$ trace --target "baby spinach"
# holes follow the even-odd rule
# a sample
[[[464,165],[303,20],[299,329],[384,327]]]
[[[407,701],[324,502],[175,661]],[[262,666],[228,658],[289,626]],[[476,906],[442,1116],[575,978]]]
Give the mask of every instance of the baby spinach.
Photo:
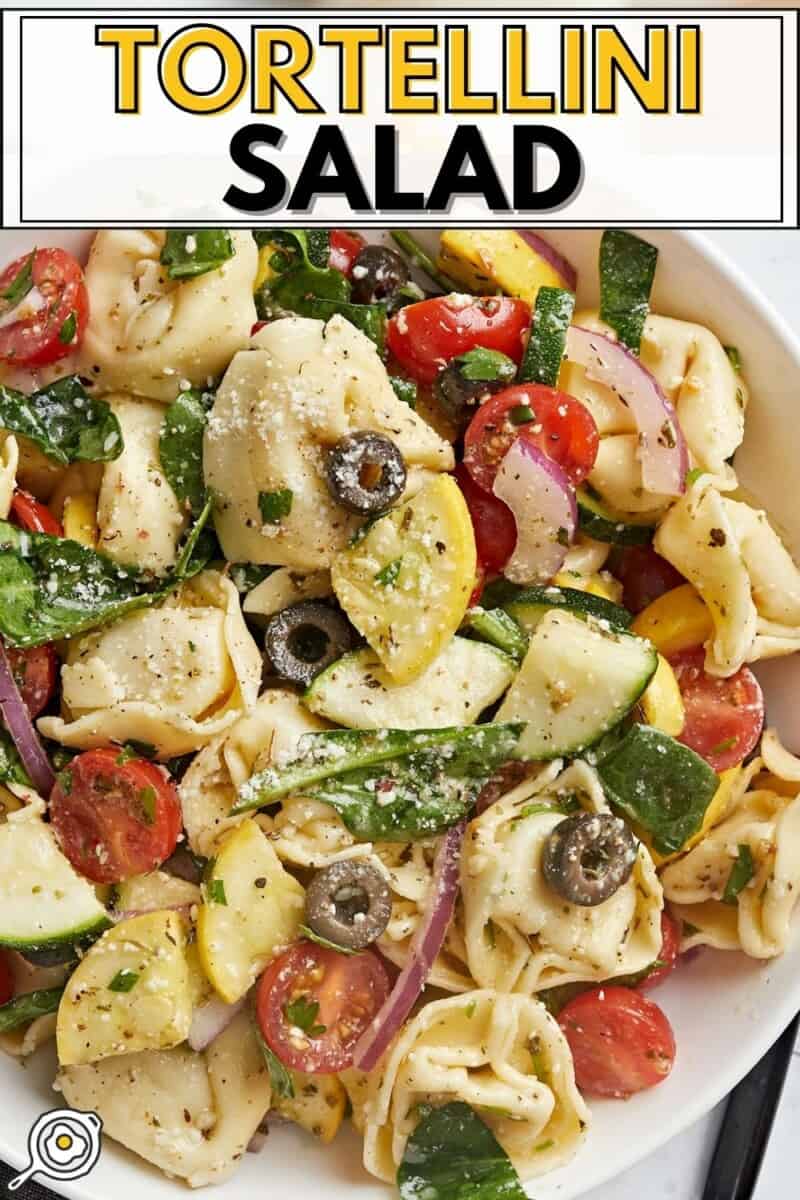
[[[167,274],[172,279],[187,279],[196,277],[216,269],[233,256],[235,252],[230,233],[223,229],[172,229],[167,231],[165,243],[160,256],[161,263],[167,267]]]
[[[409,380],[395,376],[390,376],[389,380],[397,398],[408,405],[412,410],[416,410],[418,386],[415,380]]]
[[[284,767],[271,767],[254,776],[241,788],[234,813],[260,807],[291,793],[321,800],[337,810],[346,826],[359,840],[404,841],[433,836],[458,822],[471,808],[480,790],[500,763],[509,759],[516,748],[522,725],[492,724],[480,726],[430,730],[335,731],[306,735],[300,740],[298,757]]]
[[[80,634],[157,603],[186,579],[206,566],[208,549],[201,539],[211,508],[211,498],[187,537],[174,570],[165,578],[157,580],[134,567],[121,565],[104,555],[70,539],[24,531],[0,520],[0,634],[13,646],[28,647]]]
[[[175,494],[179,501],[188,503],[193,513],[197,514],[202,508],[206,499],[206,491],[203,474],[203,440],[208,414],[214,402],[214,393],[191,389],[179,394],[166,411],[161,428],[159,444],[159,452],[162,469]]]
[[[725,904],[733,905],[737,904],[739,895],[755,875],[755,864],[750,846],[746,843],[740,843],[737,847],[737,857],[734,862],[723,893],[722,900]]]
[[[19,995],[0,1007],[0,1033],[6,1033],[31,1022],[39,1017],[57,1012],[63,991],[63,986],[49,989],[41,989]]]
[[[420,1104],[420,1121],[409,1138],[396,1176],[401,1200],[527,1200],[517,1172],[491,1130],[468,1104],[456,1100],[438,1108]]]
[[[355,304],[344,301],[318,298],[309,302],[307,315],[325,321],[338,314],[343,316],[370,339],[381,352],[384,344],[386,317],[386,307],[381,304]]]
[[[0,426],[33,442],[47,457],[64,466],[76,461],[106,462],[117,458],[122,452],[124,444],[118,420],[106,402],[88,395],[77,375],[64,377],[29,395],[8,387],[0,386]]]
[[[12,738],[5,728],[0,725],[0,783],[10,782],[30,787],[31,781],[22,763]]]
[[[602,235],[599,266],[600,280],[600,317],[615,331],[621,342],[637,355],[639,352],[644,326],[649,310],[649,300],[655,273],[658,253],[655,246],[625,231],[619,230],[607,230]]]
[[[664,856],[680,850],[687,840],[701,828],[706,810],[717,789],[718,779],[711,767],[695,752],[668,735],[650,726],[635,724],[596,767],[609,802],[643,830],[650,834],[655,850]]]
[[[271,257],[270,266],[277,274],[266,281],[256,294],[256,307],[260,318],[267,318],[283,311],[293,312],[306,317],[315,315],[311,310],[314,299],[348,302],[351,290],[349,282],[341,271],[328,266],[328,241],[321,239],[318,230],[256,230],[254,235],[259,246],[272,245],[282,248]]]

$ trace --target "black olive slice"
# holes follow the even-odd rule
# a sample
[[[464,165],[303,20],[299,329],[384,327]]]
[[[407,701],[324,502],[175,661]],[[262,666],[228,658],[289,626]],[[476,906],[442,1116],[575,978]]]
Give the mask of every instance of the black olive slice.
[[[271,618],[265,632],[265,650],[275,672],[281,678],[306,686],[323,670],[352,647],[351,629],[346,620],[337,612],[324,603],[304,601],[286,608]]]
[[[351,271],[352,287],[351,300],[360,304],[373,304],[389,298],[398,290],[408,284],[409,272],[405,260],[393,249],[380,245],[368,245],[361,250],[354,263]]]
[[[542,862],[543,872],[550,887],[570,903],[584,907],[592,907],[609,899],[630,878],[637,856],[637,845],[632,833],[622,819],[609,813],[579,813],[565,819],[552,830],[545,843]]]
[[[319,871],[313,876],[306,893],[306,922],[315,934],[349,950],[361,950],[376,941],[387,927],[391,913],[391,894],[383,874],[373,865],[365,860],[351,859],[338,861]]]
[[[365,516],[374,515],[385,511],[399,499],[405,489],[407,474],[404,460],[397,446],[388,437],[364,430],[342,438],[329,453],[326,466],[328,486],[333,498],[350,512]]]

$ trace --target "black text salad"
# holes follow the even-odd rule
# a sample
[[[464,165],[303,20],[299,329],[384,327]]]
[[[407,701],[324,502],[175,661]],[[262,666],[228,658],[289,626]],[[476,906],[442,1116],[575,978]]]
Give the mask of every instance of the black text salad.
[[[63,249],[34,249],[0,275],[0,710],[0,1039],[21,1057],[54,1035],[64,1100],[100,1114],[107,1133],[168,1173],[198,1186],[227,1176],[276,1115],[329,1142],[346,1119],[364,1136],[364,1167],[411,1199],[448,1200],[466,1179],[476,1200],[505,1200],[579,1151],[595,1096],[624,1098],[665,1081],[677,1053],[668,1018],[651,996],[689,947],[711,946],[764,959],[782,952],[800,884],[800,764],[768,729],[752,661],[800,649],[800,574],[766,516],[740,496],[732,457],[742,439],[748,396],[738,353],[705,328],[648,311],[657,251],[628,233],[606,232],[600,245],[600,311],[575,312],[576,273],[548,243],[527,231],[448,231],[430,254],[402,230],[373,245],[347,230],[100,231],[84,269]]]

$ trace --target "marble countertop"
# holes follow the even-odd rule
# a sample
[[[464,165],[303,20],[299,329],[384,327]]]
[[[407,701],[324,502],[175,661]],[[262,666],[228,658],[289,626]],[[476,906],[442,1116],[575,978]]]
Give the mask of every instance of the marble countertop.
[[[585,1200],[670,1200],[701,1200],[707,1171],[725,1106],[723,1102],[707,1116],[632,1169],[610,1183],[587,1194]],[[714,231],[706,235],[756,283],[800,335],[800,231]],[[797,1130],[800,1123],[800,1046],[799,1042],[795,1051],[769,1145],[753,1200],[781,1200],[796,1193]]]

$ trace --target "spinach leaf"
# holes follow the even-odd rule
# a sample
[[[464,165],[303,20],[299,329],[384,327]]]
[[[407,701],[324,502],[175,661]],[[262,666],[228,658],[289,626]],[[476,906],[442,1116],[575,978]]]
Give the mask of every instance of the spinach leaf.
[[[74,375],[62,378],[30,395],[0,385],[0,426],[33,442],[51,459],[64,466],[76,461],[106,462],[118,458],[125,446],[118,420],[106,402],[88,395],[78,377]]]
[[[390,376],[389,379],[396,396],[413,410],[415,410],[417,405],[417,396],[418,386],[415,380],[409,380],[395,376]]]
[[[608,230],[603,233],[600,251],[600,316],[617,334],[621,342],[636,354],[639,352],[644,325],[649,311],[649,301],[659,252],[656,247],[632,234],[619,230]]]
[[[23,765],[13,740],[7,730],[0,725],[0,783],[9,782],[31,787],[31,781]]]
[[[446,293],[463,292],[462,286],[444,273],[440,271],[434,259],[428,254],[417,240],[408,231],[393,230],[391,236],[400,249],[407,257],[412,266],[416,267],[429,276]]]
[[[458,822],[470,810],[479,792],[500,763],[512,757],[522,729],[522,725],[493,724],[434,730],[335,731],[304,736],[299,743],[299,757],[282,768],[271,767],[251,778],[240,790],[234,813],[266,805],[290,792],[323,801],[336,809],[348,829],[360,840],[405,841],[434,835]]]
[[[222,229],[172,229],[167,231],[165,243],[159,261],[167,267],[167,274],[172,279],[184,279],[196,277],[216,269],[233,256],[235,252],[229,231]]]
[[[267,492],[258,492],[258,501],[260,514],[265,524],[279,525],[285,516],[290,515],[293,502],[293,491],[288,488]]]
[[[722,900],[725,904],[733,905],[737,904],[739,895],[755,875],[755,864],[750,846],[746,843],[739,843],[737,849],[737,857],[734,862],[723,893]]]
[[[307,315],[326,321],[336,314],[340,314],[375,343],[379,351],[383,350],[385,334],[386,308],[381,304],[369,304],[361,305],[330,299],[314,299],[309,302]]]
[[[186,579],[206,566],[208,546],[200,539],[212,508],[210,499],[189,534],[173,572],[159,581],[133,567],[120,565],[106,556],[70,539],[21,530],[0,520],[0,633],[11,645],[23,648],[77,635],[157,603]]]
[[[48,989],[41,989],[19,995],[0,1007],[0,1033],[6,1033],[24,1024],[28,1024],[37,1018],[57,1011],[63,991],[63,987]]]
[[[278,568],[266,565],[249,563],[235,563],[230,565],[229,576],[240,594],[245,594],[252,590],[262,582]]]
[[[295,1095],[294,1085],[289,1071],[266,1043],[260,1030],[255,1028],[255,1036],[268,1070],[272,1089],[281,1099],[293,1099]]]
[[[33,289],[32,271],[37,251],[35,247],[22,263],[17,273],[9,285],[0,295],[0,299],[8,301],[8,311],[14,308]]]
[[[188,503],[193,513],[197,514],[202,508],[207,498],[203,474],[203,438],[209,412],[214,402],[214,395],[210,392],[191,389],[181,393],[168,408],[162,422],[159,444],[160,462],[165,475],[179,501]]]
[[[478,346],[456,357],[454,361],[464,379],[471,381],[509,381],[514,378],[517,368],[513,360],[501,352]]]
[[[438,1108],[420,1105],[421,1120],[409,1138],[396,1176],[401,1200],[526,1200],[525,1193],[512,1163],[490,1129],[466,1103],[455,1101]]]
[[[285,311],[311,317],[310,305],[314,298],[323,298],[333,301],[349,301],[351,289],[349,282],[342,272],[328,266],[328,240],[320,238],[320,231],[275,229],[254,231],[254,236],[260,247],[267,245],[281,246],[282,250],[274,255],[270,264],[277,277],[269,278],[256,294],[256,305],[259,317],[265,319]]]
[[[697,754],[668,735],[652,727],[636,724],[631,727],[619,743],[596,767],[610,803],[651,836],[653,845],[658,853],[665,855],[678,851],[701,827],[706,810],[717,789],[718,779],[711,767]]]

